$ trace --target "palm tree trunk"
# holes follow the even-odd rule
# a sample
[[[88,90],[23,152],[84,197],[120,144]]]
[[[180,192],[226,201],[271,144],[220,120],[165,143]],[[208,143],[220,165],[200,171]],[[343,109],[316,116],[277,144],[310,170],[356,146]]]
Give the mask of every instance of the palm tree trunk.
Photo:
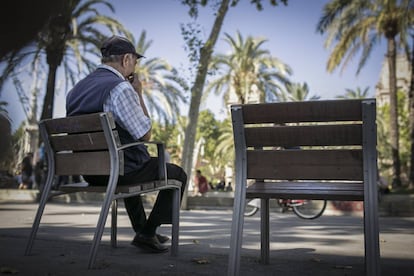
[[[414,43],[412,47],[411,58],[411,79],[409,91],[409,116],[410,128],[411,148],[410,165],[409,184],[409,188],[413,188],[414,186]],[[414,34],[412,38],[414,42]]]
[[[55,88],[56,76],[58,65],[56,64],[51,64],[50,63],[49,68],[46,93],[44,99],[43,107],[42,109],[41,120],[45,119],[52,118],[53,114],[53,109],[55,92]]]
[[[182,161],[182,166],[184,170],[188,175],[188,179],[192,180],[192,165],[193,153],[195,142],[196,130],[199,114],[200,105],[208,68],[212,53],[222,26],[229,4],[229,0],[223,0],[218,12],[212,29],[209,37],[207,41],[200,51],[200,58],[195,82],[191,90],[191,99],[189,113],[189,122],[185,132],[185,136],[184,143]],[[188,192],[187,187],[182,201],[182,208],[187,209],[187,196]]]
[[[387,52],[387,57],[389,72],[389,79],[390,101],[390,135],[392,151],[393,171],[393,177],[392,184],[397,187],[401,186],[400,169],[399,146],[399,138],[398,117],[397,102],[396,79],[396,47],[394,38],[388,39]]]
[[[2,134],[2,140],[0,144],[0,169],[2,170],[6,169],[6,163],[2,163],[5,161],[11,156],[12,146],[13,148],[12,141],[12,130],[11,132],[12,127],[10,119],[8,118],[8,114],[7,112],[2,110],[0,104],[0,130]]]

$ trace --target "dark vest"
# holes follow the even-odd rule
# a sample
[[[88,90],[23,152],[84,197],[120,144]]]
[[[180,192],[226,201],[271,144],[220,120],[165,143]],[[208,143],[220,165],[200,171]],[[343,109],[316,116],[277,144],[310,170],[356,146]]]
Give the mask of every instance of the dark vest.
[[[66,110],[67,116],[72,116],[99,112],[103,112],[103,105],[111,90],[117,85],[123,81],[118,75],[106,69],[99,68],[82,80],[78,82],[68,94],[66,100]],[[139,145],[124,151],[124,170],[126,174],[141,169],[145,163],[151,158],[145,145]],[[116,124],[121,143],[124,144],[131,143],[136,141],[128,132],[117,124]]]

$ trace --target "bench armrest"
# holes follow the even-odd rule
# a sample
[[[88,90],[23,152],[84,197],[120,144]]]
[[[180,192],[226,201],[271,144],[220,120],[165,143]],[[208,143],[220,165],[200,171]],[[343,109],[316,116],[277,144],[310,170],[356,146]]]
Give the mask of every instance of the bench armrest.
[[[118,147],[118,150],[123,150],[127,148],[143,144],[157,144],[155,145],[163,144],[162,142],[156,141],[139,141],[135,142],[126,144],[124,144]]]

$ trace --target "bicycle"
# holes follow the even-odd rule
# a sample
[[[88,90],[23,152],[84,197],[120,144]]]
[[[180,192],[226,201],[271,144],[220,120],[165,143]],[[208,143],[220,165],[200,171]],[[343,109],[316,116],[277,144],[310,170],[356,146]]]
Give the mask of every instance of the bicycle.
[[[326,208],[327,202],[326,200],[318,200],[298,199],[292,200],[294,199],[277,199],[278,205],[282,208],[282,212],[292,209],[295,215],[296,215],[300,218],[305,219],[315,219],[321,216],[324,212]],[[245,208],[244,216],[252,216],[257,213],[260,208],[260,200],[258,197],[247,202]]]

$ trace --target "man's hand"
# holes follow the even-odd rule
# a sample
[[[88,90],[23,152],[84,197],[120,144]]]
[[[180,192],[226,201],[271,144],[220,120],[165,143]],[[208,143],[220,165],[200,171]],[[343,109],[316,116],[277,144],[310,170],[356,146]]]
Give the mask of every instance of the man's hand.
[[[131,84],[136,92],[141,96],[142,94],[142,85],[140,80],[139,79],[137,74],[135,72],[133,75],[133,82],[132,80]]]

